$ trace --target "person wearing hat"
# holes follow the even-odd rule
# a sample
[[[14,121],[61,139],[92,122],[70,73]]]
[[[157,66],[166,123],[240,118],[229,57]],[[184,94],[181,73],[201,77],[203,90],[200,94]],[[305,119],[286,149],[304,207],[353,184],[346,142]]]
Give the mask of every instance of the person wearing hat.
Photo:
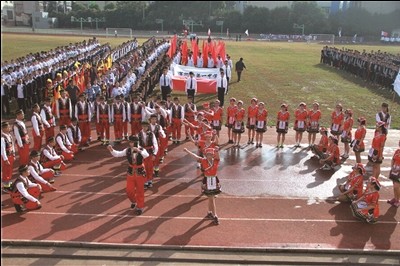
[[[103,145],[107,145],[109,143],[110,137],[110,124],[112,120],[111,112],[111,108],[109,104],[105,102],[105,98],[104,96],[100,96],[99,98],[100,102],[95,106],[97,107],[95,111],[96,113],[96,122],[99,133],[98,132],[100,140],[103,142]]]
[[[331,200],[343,202],[351,202],[359,199],[363,194],[363,176],[365,175],[366,171],[362,163],[357,163],[352,167],[352,171],[347,177],[347,179],[345,183],[338,185],[338,188],[340,192],[340,194],[332,198],[331,199]]]
[[[47,144],[43,149],[41,153],[40,160],[41,164],[46,168],[52,168],[57,171],[55,173],[60,174],[59,170],[64,171],[67,167],[65,163],[64,162],[64,156],[62,155],[58,155],[55,150],[56,142],[54,137],[51,137],[47,139]]]
[[[327,151],[327,152],[324,156],[324,158],[321,158],[320,161],[321,164],[325,164],[320,168],[323,170],[333,170],[335,166],[340,164],[341,163],[340,158],[340,151],[338,145],[338,138],[333,135],[329,137],[329,145]]]
[[[19,110],[17,111],[16,112],[16,119],[14,124],[13,129],[14,134],[17,145],[20,165],[24,164],[28,164],[29,160],[29,148],[30,142],[28,133],[24,120],[24,114],[23,110]]]
[[[215,198],[221,191],[221,185],[217,173],[218,168],[220,160],[219,151],[218,147],[213,148],[209,148],[204,150],[204,156],[199,156],[185,148],[184,151],[192,157],[197,160],[197,162],[201,164],[201,168],[203,173],[202,187],[202,193],[208,197],[208,210],[206,218],[211,219],[215,225],[219,225],[219,219],[217,215],[216,205]]]
[[[316,133],[320,132],[319,131],[319,125],[321,117],[321,112],[319,108],[319,104],[318,102],[314,102],[313,104],[313,108],[312,109],[308,111],[307,122],[307,127],[308,137],[309,149],[310,149],[314,146],[316,138]]]
[[[148,121],[142,121],[141,123],[142,129],[138,134],[139,141],[139,145],[144,148],[148,152],[149,156],[148,157],[144,159],[144,164],[146,172],[146,177],[145,188],[152,187],[153,183],[154,163],[156,156],[158,153],[159,148],[157,139],[154,134],[154,133],[150,131],[150,126]]]
[[[228,144],[232,144],[234,143],[231,137],[231,134],[235,119],[235,115],[237,111],[236,99],[232,97],[230,100],[229,106],[227,108],[227,118],[225,126],[228,128]]]
[[[364,141],[366,134],[366,129],[365,124],[366,126],[366,120],[364,117],[360,117],[357,121],[358,121],[358,126],[356,130],[354,135],[354,139],[351,142],[350,147],[352,147],[355,154],[356,160],[357,163],[361,163],[361,155],[359,154],[365,150],[365,146]]]
[[[318,144],[316,145],[312,145],[311,147],[311,151],[315,154],[314,157],[315,158],[320,159],[324,158],[324,154],[325,154],[327,150],[329,145],[328,130],[327,128],[323,127],[322,126],[319,130],[320,134],[321,134],[321,138]]]
[[[56,86],[53,86],[53,82],[50,78],[46,80],[46,85],[44,95],[45,98],[50,98],[51,103],[55,98],[56,92]]]
[[[214,115],[213,111],[210,107],[210,103],[208,102],[204,102],[202,106],[203,106],[203,111],[202,109],[203,115],[203,117],[209,121],[209,122],[212,121],[213,115]]]
[[[227,95],[228,91],[228,82],[225,76],[225,74],[223,70],[222,70],[216,80],[216,91],[218,99],[220,102],[220,107],[223,107],[224,105],[224,96]]]
[[[194,103],[194,96],[197,95],[197,80],[194,76],[194,73],[191,71],[189,74],[189,76],[185,83],[185,92],[188,97],[191,96]]]
[[[240,146],[241,134],[245,131],[244,124],[245,115],[245,110],[243,107],[243,101],[239,100],[237,104],[237,110],[235,114],[233,127],[232,130],[232,138],[235,146],[239,147]]]
[[[52,103],[52,101],[50,97],[46,97],[44,101],[44,104],[42,108],[41,107],[40,115],[42,119],[45,129],[45,138],[47,139],[50,137],[55,135],[55,129],[56,123],[55,118],[53,114]]]
[[[187,97],[187,103],[185,103],[183,107],[184,109],[184,119],[189,122],[192,123],[194,122],[195,118],[195,113],[197,112],[197,108],[195,104],[193,102],[193,96],[189,95]],[[186,140],[189,140],[189,135],[194,135],[194,130],[189,127],[185,125],[185,128]]]
[[[381,111],[376,114],[376,123],[383,122],[385,123],[385,127],[387,130],[390,129],[391,121],[391,116],[389,113],[389,105],[386,103],[382,103],[381,107]]]
[[[111,153],[113,157],[126,157],[128,161],[129,166],[128,167],[127,173],[126,192],[128,197],[131,202],[130,206],[134,211],[136,215],[140,215],[143,213],[145,205],[144,204],[144,184],[146,179],[146,175],[144,165],[144,160],[149,157],[149,153],[143,148],[139,144],[139,137],[132,135],[128,137],[129,142],[129,146],[121,151],[114,150],[112,146],[108,144],[107,148]]]
[[[40,107],[37,103],[33,105],[31,121],[32,125],[33,146],[34,151],[35,150],[39,150],[41,149],[43,136],[45,135],[44,124],[41,116],[40,115]]]
[[[1,155],[2,159],[1,163],[2,169],[2,184],[4,189],[10,189],[12,183],[11,181],[15,156],[15,151],[13,137],[10,133],[11,129],[9,123],[7,122],[2,122],[1,127],[2,125],[1,132]]]
[[[90,126],[90,120],[92,116],[91,108],[89,103],[86,101],[84,92],[83,94],[82,92],[79,97],[79,101],[77,103],[75,107],[75,116],[78,121],[79,127],[81,131],[82,135],[82,145],[87,147],[88,145],[89,147],[91,133]]]
[[[164,67],[163,69],[163,73],[160,78],[159,85],[160,83],[160,91],[162,95],[162,100],[167,100],[167,95],[171,93],[173,89],[173,84],[171,75],[168,72],[168,67]]]
[[[288,108],[287,104],[283,103],[282,102],[280,111],[278,111],[277,116],[276,128],[277,136],[277,144],[276,148],[283,148],[283,145],[285,140],[285,136],[288,131],[288,127],[289,123],[290,113],[288,112]]]
[[[343,128],[344,115],[342,110],[344,109],[340,103],[338,104],[337,104],[335,109],[331,114],[331,134],[336,136],[340,136],[342,132]]]
[[[222,128],[223,114],[224,110],[220,106],[220,102],[217,98],[213,104],[211,110],[213,112],[213,116],[211,117],[210,122],[212,129],[216,131],[216,134],[219,138],[219,134]]]
[[[265,107],[265,103],[263,102],[259,102],[257,106],[258,106],[256,116],[256,123],[255,127],[256,135],[256,148],[262,148],[263,136],[266,131],[267,131],[268,115],[268,111]]]
[[[82,150],[81,144],[82,137],[80,128],[79,128],[77,119],[74,116],[71,120],[71,125],[67,127],[67,136],[70,143],[72,144],[71,149],[74,153],[75,154],[80,150]]]
[[[400,205],[400,139],[398,145],[399,147],[395,152],[392,158],[391,163],[391,169],[389,175],[389,179],[393,180],[393,188],[394,196],[391,200],[387,200],[387,204],[388,203],[395,207],[399,207]]]
[[[127,116],[130,116],[131,130],[131,135],[136,135],[140,132],[141,128],[141,123],[143,116],[144,118],[145,107],[143,103],[139,102],[139,95],[135,94],[131,103],[130,104],[130,114]]]
[[[243,61],[243,58],[240,58],[239,61],[236,62],[235,66],[235,70],[237,74],[237,78],[238,78],[237,82],[240,82],[241,78],[241,75],[244,69],[246,69],[246,67]]]
[[[55,141],[56,139],[56,148],[55,148],[57,153],[62,155],[63,156],[65,161],[69,161],[74,159],[74,153],[71,149],[72,145],[69,140],[67,136],[67,126],[63,125],[61,126],[60,127],[60,131],[56,136]]]
[[[114,102],[111,106],[111,122],[113,123],[114,127],[115,142],[119,143],[122,141],[123,137],[123,121],[125,121],[126,117],[125,109],[124,106],[121,101],[121,97],[119,95],[115,97],[116,102]]]
[[[353,202],[350,206],[352,211],[353,216],[359,219],[368,223],[372,224],[376,223],[379,216],[379,196],[380,198],[379,192],[381,185],[379,181],[375,177],[371,176],[368,181],[364,194],[357,200]]]
[[[178,144],[179,142],[180,144],[182,123],[184,119],[184,109],[182,105],[181,105],[178,97],[174,97],[174,103],[171,109],[170,124],[171,122],[172,132],[172,139],[173,143]]]
[[[344,154],[340,155],[343,159],[347,159],[349,156],[350,148],[350,144],[352,137],[352,128],[354,121],[352,117],[353,113],[351,109],[346,109],[345,112],[345,116],[343,126],[343,130],[341,136],[341,142],[344,143]]]
[[[56,115],[59,121],[59,125],[64,125],[68,126],[71,124],[72,112],[72,105],[71,101],[67,96],[67,92],[64,90],[60,90],[61,97],[57,100],[56,101]]]
[[[379,178],[381,170],[380,164],[381,166],[383,159],[383,152],[386,140],[387,134],[387,130],[385,126],[386,124],[385,122],[381,121],[376,124],[376,128],[374,137],[372,141],[368,156],[368,160],[372,163],[373,167],[372,175],[375,177]]]
[[[228,64],[228,60],[226,59],[222,67],[220,68],[224,71],[226,79],[227,79],[228,84],[229,86],[230,79],[231,81],[232,71],[231,66]]]
[[[295,112],[294,115],[295,116],[294,129],[296,132],[295,137],[295,141],[296,143],[294,147],[301,147],[301,144],[303,133],[306,129],[306,122],[308,114],[308,112],[306,108],[306,104],[303,102],[301,102]]]
[[[247,144],[254,144],[254,140],[256,124],[256,119],[258,111],[258,101],[256,98],[252,98],[251,100],[251,104],[249,106],[247,110],[247,122],[246,126],[248,130],[248,140]]]
[[[130,118],[129,114],[131,113],[130,108],[130,98],[129,96],[125,98],[122,94],[121,97],[121,103],[123,107],[125,113],[125,117],[122,122],[122,131],[123,139],[128,140],[128,123],[130,123]]]
[[[30,172],[29,179],[33,182],[39,184],[42,188],[42,192],[47,192],[56,191],[56,188],[51,184],[55,182],[54,181],[55,171],[52,169],[43,167],[39,160],[40,158],[40,154],[37,150],[32,150],[30,154],[31,161],[30,162],[28,166],[29,172]]]
[[[28,165],[24,164],[20,165],[18,169],[19,175],[16,179],[13,186],[12,192],[10,193],[11,199],[17,212],[23,212],[27,210],[35,210],[41,208],[41,204],[39,200],[41,193],[41,188],[40,184],[37,184],[30,181],[28,177],[30,173],[29,170]]]

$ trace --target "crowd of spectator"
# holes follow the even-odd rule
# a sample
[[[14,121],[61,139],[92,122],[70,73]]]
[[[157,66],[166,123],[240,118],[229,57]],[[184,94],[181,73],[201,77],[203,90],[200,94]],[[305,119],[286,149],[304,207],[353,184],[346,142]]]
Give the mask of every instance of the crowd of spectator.
[[[396,55],[380,51],[372,51],[368,53],[365,49],[361,52],[356,50],[332,47],[325,46],[321,51],[321,56],[320,63],[343,70],[363,79],[363,80],[381,87],[386,88],[393,89],[393,84],[399,72],[400,64],[400,54]]]

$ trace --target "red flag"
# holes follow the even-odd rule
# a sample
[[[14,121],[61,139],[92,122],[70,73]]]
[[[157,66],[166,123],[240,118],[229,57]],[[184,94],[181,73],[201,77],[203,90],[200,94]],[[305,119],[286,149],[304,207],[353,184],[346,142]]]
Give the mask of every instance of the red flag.
[[[196,40],[192,40],[192,49],[193,53],[194,65],[197,66],[197,59],[199,50],[198,47],[197,42]]]
[[[203,52],[203,67],[207,67],[208,59],[208,43],[206,43],[203,39],[203,50],[202,48]]]
[[[183,43],[182,48],[182,56],[181,63],[182,65],[186,65],[187,64],[188,52],[187,42],[186,39]]]
[[[210,43],[211,47],[211,54],[214,61],[215,66],[216,65],[217,59],[216,43],[216,42],[214,41]]]

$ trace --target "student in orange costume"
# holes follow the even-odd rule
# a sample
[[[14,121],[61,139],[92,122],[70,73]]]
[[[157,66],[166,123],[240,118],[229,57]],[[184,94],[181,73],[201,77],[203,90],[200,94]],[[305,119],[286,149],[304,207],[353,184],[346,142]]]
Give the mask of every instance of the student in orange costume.
[[[338,185],[338,186],[340,193],[340,194],[332,199],[342,202],[351,202],[359,199],[363,194],[363,176],[366,172],[364,167],[362,163],[357,163],[351,168],[353,169],[351,173],[347,176],[347,181],[343,184]]]
[[[312,152],[315,154],[314,158],[323,159],[324,157],[324,155],[327,151],[329,144],[328,131],[325,127],[321,127],[319,131],[321,135],[321,138],[318,145],[313,145],[311,148]]]
[[[336,109],[332,112],[331,117],[331,134],[337,136],[341,135],[343,128],[343,124],[344,116],[343,111],[342,113],[343,108],[341,104],[337,104],[336,107]]]
[[[385,122],[380,121],[376,125],[376,129],[374,138],[373,138],[371,147],[369,151],[368,158],[369,162],[373,163],[373,167],[372,176],[379,178],[381,170],[381,166],[383,159],[383,152],[386,140],[386,138],[387,130],[385,126]]]
[[[184,104],[183,109],[184,107],[184,117],[188,122],[193,123],[195,119],[195,115],[197,111],[197,107],[196,106],[193,102],[193,97],[192,95],[188,95],[187,98],[188,102]],[[190,127],[186,126],[185,127],[186,140],[189,140],[190,138],[188,134],[187,133],[189,129],[190,131],[190,135],[194,135],[194,130],[189,128]]]
[[[240,100],[239,100],[237,105],[237,109],[235,114],[235,118],[232,130],[233,136],[233,140],[234,144],[238,147],[240,146],[241,134],[245,131],[244,128],[244,120],[246,113],[245,115],[245,110],[243,107],[243,102]]]
[[[344,120],[343,129],[341,136],[341,142],[344,143],[344,154],[340,156],[344,159],[347,159],[349,156],[350,148],[350,144],[352,137],[352,129],[354,121],[352,117],[353,113],[351,109],[346,109],[345,112],[345,116]]]
[[[225,125],[228,129],[228,142],[229,144],[233,144],[234,142],[231,138],[231,134],[235,119],[235,115],[237,111],[236,99],[234,98],[230,98],[230,103],[228,107],[227,108],[227,120]]]
[[[295,147],[299,147],[302,145],[300,144],[302,139],[303,133],[306,129],[306,122],[308,114],[306,107],[306,104],[303,102],[301,102],[295,112],[295,116],[294,129],[296,131],[295,138],[295,143],[296,141]]]
[[[216,131],[216,134],[219,138],[219,134],[222,128],[221,125],[222,125],[223,117],[223,108],[219,106],[220,102],[219,100],[216,100],[213,105],[212,110],[214,113],[213,118],[212,116],[211,124],[212,128]]]
[[[389,176],[389,177],[393,182],[393,186],[394,198],[391,198],[393,199],[387,201],[387,202],[395,207],[399,207],[400,205],[400,139],[399,142],[399,147],[395,152],[392,158],[391,165],[391,170]]]
[[[248,140],[247,144],[254,144],[254,140],[256,124],[256,118],[258,111],[258,104],[257,106],[258,101],[256,98],[252,98],[251,100],[251,104],[248,108],[247,117],[248,117],[246,126],[248,129]]]
[[[333,170],[335,166],[340,164],[340,151],[338,145],[338,140],[336,136],[330,136],[329,139],[329,144],[327,152],[324,157],[326,157],[321,159],[320,160],[320,164],[324,163],[324,166],[320,169],[325,170]]]
[[[67,128],[65,125],[61,125],[63,126],[60,126],[60,131],[56,136],[56,150],[57,154],[61,154],[64,158],[65,161],[69,161],[74,159],[74,153],[72,150],[72,144],[69,140],[67,136]]]
[[[58,155],[55,150],[56,142],[54,137],[50,137],[47,141],[47,145],[43,148],[40,159],[40,161],[45,168],[52,168],[56,170],[58,174],[59,172],[57,171],[61,170],[65,170],[67,167],[65,163],[64,164],[64,159],[63,155]]]
[[[82,145],[85,146],[89,146],[91,134],[90,125],[90,121],[92,116],[91,111],[90,104],[86,101],[85,96],[87,95],[83,93],[79,95],[79,100],[77,103],[75,107],[75,116],[78,121],[79,127],[81,131],[82,135]]]
[[[283,103],[282,105],[281,103],[281,109],[277,114],[277,122],[276,126],[277,138],[277,148],[283,148],[283,145],[285,140],[285,136],[288,131],[288,127],[290,115],[288,111],[288,107],[287,104]]]
[[[55,136],[55,128],[56,124],[54,114],[53,116],[53,111],[51,106],[52,102],[51,98],[47,97],[46,99],[45,97],[45,102],[41,110],[40,115],[44,124],[45,128],[45,138],[47,139],[50,137]]]
[[[260,147],[261,148],[262,147],[263,137],[264,134],[267,130],[268,116],[268,112],[265,106],[264,102],[259,102],[258,105],[256,117],[256,148]]]
[[[321,117],[321,113],[319,109],[319,103],[315,102],[314,101],[312,110],[309,110],[307,120],[307,126],[308,138],[309,148],[311,148],[315,145],[316,135],[319,131],[320,121]]]
[[[381,187],[380,183],[376,178],[371,176],[368,181],[366,189],[364,193],[358,200],[354,201],[351,205],[351,209],[354,217],[366,222],[372,224],[376,223],[379,216],[379,191]]]
[[[202,187],[202,191],[208,198],[208,212],[206,218],[212,219],[214,224],[219,225],[219,219],[216,212],[216,205],[215,198],[217,194],[221,193],[221,187],[219,179],[217,175],[218,166],[220,161],[219,150],[216,146],[216,148],[210,148],[205,150],[205,156],[201,157],[192,152],[185,148],[184,151],[190,155],[200,163],[203,174]]]
[[[350,147],[352,147],[355,154],[356,160],[357,163],[361,163],[361,157],[360,155],[365,149],[364,139],[366,134],[366,129],[365,124],[366,126],[366,120],[364,117],[360,117],[357,121],[358,121],[358,126],[354,135],[354,139],[352,141],[350,145]]]

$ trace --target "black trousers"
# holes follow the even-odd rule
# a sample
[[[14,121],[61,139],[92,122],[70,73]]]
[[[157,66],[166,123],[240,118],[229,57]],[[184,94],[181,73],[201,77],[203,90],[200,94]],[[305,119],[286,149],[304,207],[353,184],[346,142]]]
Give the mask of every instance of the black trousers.
[[[24,98],[17,98],[18,109],[20,109],[24,111],[25,114],[26,112],[26,99]]]
[[[243,71],[237,71],[238,82],[239,80],[240,82],[241,76],[241,72]]]
[[[195,90],[191,89],[188,89],[187,92],[187,96],[191,96],[193,98],[193,102],[194,102]]]
[[[161,88],[162,100],[166,101],[167,99],[167,95],[171,93],[171,90],[170,86],[161,86]]]
[[[7,95],[3,95],[2,97],[1,95],[2,112],[3,116],[5,113],[6,115],[10,115],[10,111],[9,98]]]
[[[218,87],[218,99],[220,102],[220,107],[223,107],[224,105],[224,104],[225,88],[222,87]]]

